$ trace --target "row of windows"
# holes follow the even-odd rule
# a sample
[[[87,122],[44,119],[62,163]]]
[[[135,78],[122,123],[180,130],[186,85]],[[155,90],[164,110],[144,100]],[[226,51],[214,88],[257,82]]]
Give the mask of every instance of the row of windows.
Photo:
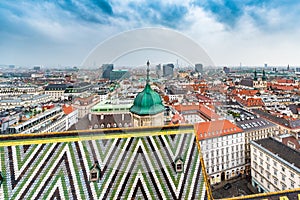
[[[129,108],[98,108],[96,109],[92,109],[93,112],[100,112],[115,111],[129,111]]]
[[[237,144],[237,145],[229,147],[213,150],[212,149],[212,145],[207,145],[202,147],[203,150],[209,150],[213,158],[214,151],[215,152],[216,152],[217,157],[219,154],[224,155],[224,153],[226,154],[230,153],[230,149],[232,154],[235,151],[243,151],[244,149],[244,144]],[[205,154],[205,151],[204,152]]]
[[[238,134],[233,134],[221,137],[217,137],[212,139],[211,140],[205,140],[201,141],[201,145],[206,143],[210,143],[211,141],[212,140],[213,143],[215,143],[219,141],[219,142],[227,140],[232,141],[231,139],[239,138],[243,138],[243,134],[241,133],[236,133]]]
[[[224,168],[225,166],[227,170],[227,168],[231,168],[238,165],[244,164],[244,159],[242,159],[238,158],[240,159],[236,159],[224,162],[219,163],[218,161],[217,163],[211,162],[206,162],[205,164],[207,168],[215,168],[215,167],[219,168],[221,165],[221,169],[226,169]]]
[[[206,132],[200,133],[200,137],[202,137],[202,133],[204,136],[209,136],[217,134],[216,135],[223,133],[232,132],[232,131],[236,131],[236,127],[227,129],[219,130],[218,130],[210,132]]]
[[[231,146],[231,149],[233,152],[235,147],[237,151],[238,149],[239,151],[239,147],[240,145],[240,150],[244,149],[244,144],[231,145],[231,144],[234,144],[239,143],[238,138],[235,142],[235,140],[231,141],[226,141],[226,143],[224,142],[214,142],[213,144],[211,143],[207,143],[206,146],[203,142],[201,145],[201,148],[204,150],[209,150],[213,148],[220,147],[228,146],[230,144]],[[226,147],[226,151],[229,152],[229,147]],[[241,138],[240,141],[241,142],[242,142]]]
[[[256,172],[254,170],[254,176],[257,180],[261,181],[260,182],[261,184],[265,184],[266,181],[267,188],[271,191],[277,190],[277,186],[279,188],[280,186],[280,190],[285,190],[287,189],[287,185],[283,182],[279,181],[278,180],[274,175],[272,179],[271,178],[269,173],[266,178],[264,176],[260,176],[260,180],[258,178],[258,176]],[[291,181],[290,184],[290,189],[294,189],[296,187],[295,182]],[[275,185],[274,189],[272,189],[271,185]]]
[[[275,177],[274,184],[277,185],[277,178],[280,178],[281,181],[286,182],[287,180],[287,171],[286,167],[277,163],[278,162],[274,160],[269,157],[270,156],[265,155],[260,151],[255,148],[254,147],[254,152],[258,153],[260,155],[259,162],[258,162],[257,154],[256,156],[254,153],[254,159],[252,167],[258,171],[262,174],[264,174],[265,173],[267,178],[270,179],[270,176],[272,172],[274,179]],[[295,174],[291,171],[289,171],[289,174],[291,178],[290,181],[291,185],[293,185],[295,184],[294,177],[295,179]],[[273,165],[272,171],[271,168],[271,161]],[[265,156],[265,160],[263,159]]]

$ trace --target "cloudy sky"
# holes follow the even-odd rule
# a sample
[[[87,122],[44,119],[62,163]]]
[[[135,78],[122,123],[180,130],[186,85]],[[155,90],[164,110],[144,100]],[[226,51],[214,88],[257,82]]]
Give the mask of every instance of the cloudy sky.
[[[175,30],[189,37],[198,43],[207,53],[216,65],[223,65],[236,66],[240,64],[246,65],[261,66],[265,63],[278,66],[296,65],[300,67],[300,1],[294,0],[281,1],[277,0],[190,0],[183,1],[179,0],[83,0],[79,1],[73,0],[40,1],[36,0],[21,1],[1,0],[0,5],[0,64],[12,64],[24,66],[42,65],[47,66],[78,66],[95,46],[114,35],[137,28],[152,27],[162,27]]]

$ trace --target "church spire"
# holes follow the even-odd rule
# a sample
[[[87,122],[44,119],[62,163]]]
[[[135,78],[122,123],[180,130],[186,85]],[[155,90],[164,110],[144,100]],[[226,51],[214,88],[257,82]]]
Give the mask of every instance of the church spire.
[[[147,80],[146,81],[148,85],[150,81],[150,74],[149,76],[150,70],[149,68],[150,64],[149,59],[147,62]]]
[[[254,81],[257,81],[258,80],[257,76],[257,72],[255,68],[254,75]]]
[[[262,81],[266,81],[267,79],[264,69],[263,72]]]

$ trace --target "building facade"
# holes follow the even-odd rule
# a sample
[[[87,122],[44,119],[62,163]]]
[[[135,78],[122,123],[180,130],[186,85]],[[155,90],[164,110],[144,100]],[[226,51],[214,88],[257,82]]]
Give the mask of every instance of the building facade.
[[[235,177],[244,174],[245,166],[245,145],[244,134],[243,130],[227,120],[217,120],[219,121],[203,122],[196,124],[196,133],[201,146],[201,150],[205,164],[207,172],[211,184],[215,184]]]
[[[267,138],[251,142],[251,163],[252,185],[260,192],[271,192],[290,189],[299,188],[300,186],[300,152],[293,149],[272,138]]]
[[[164,64],[163,67],[163,76],[165,77],[169,77],[167,76],[172,77],[173,77],[174,73],[174,64]]]
[[[250,146],[250,142],[252,141],[270,137],[271,136],[273,136],[277,134],[277,126],[274,124],[262,118],[252,117],[247,117],[249,118],[240,119],[236,121],[237,126],[238,126],[244,131],[245,135],[245,155],[246,169],[246,173],[249,174],[251,170],[250,164],[251,164]]]

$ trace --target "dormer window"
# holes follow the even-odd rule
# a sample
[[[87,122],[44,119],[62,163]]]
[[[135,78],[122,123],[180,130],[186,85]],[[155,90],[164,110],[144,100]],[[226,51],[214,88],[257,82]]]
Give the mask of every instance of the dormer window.
[[[99,165],[97,161],[96,161],[94,165],[92,166],[90,170],[90,174],[89,178],[90,182],[94,182],[98,181],[101,177],[100,174],[101,176],[101,170]]]
[[[175,171],[178,173],[180,173],[184,171],[184,163],[182,159],[180,158],[178,158],[175,162]]]

